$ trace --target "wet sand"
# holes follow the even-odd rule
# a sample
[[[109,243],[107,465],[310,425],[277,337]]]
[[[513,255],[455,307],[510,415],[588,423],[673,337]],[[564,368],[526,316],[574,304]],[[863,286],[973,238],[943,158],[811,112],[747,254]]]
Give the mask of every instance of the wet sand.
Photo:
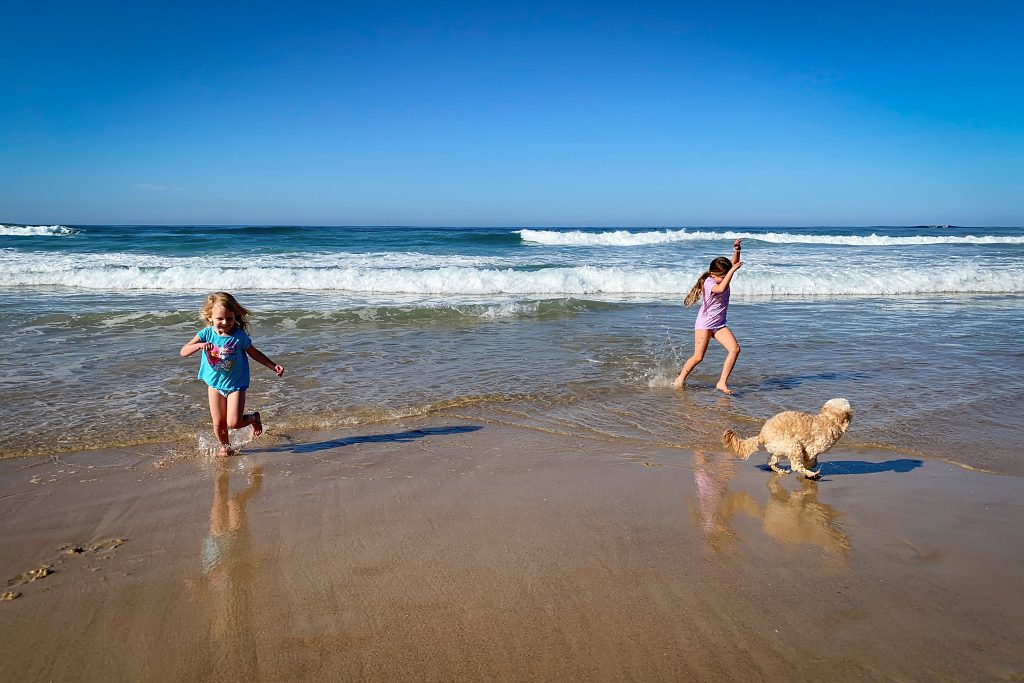
[[[0,602],[5,680],[772,680],[1024,680],[1024,597],[1018,574],[1024,563],[1023,478],[974,472],[886,451],[837,448],[825,457],[825,478],[816,483],[763,471],[763,451],[744,463],[727,454],[573,439],[451,415],[334,434],[269,435],[222,463],[153,447],[0,461],[0,579],[13,599]]]

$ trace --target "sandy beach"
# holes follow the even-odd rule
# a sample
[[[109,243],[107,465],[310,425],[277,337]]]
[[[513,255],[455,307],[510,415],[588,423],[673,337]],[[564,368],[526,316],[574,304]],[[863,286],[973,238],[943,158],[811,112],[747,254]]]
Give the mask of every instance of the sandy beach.
[[[469,415],[449,414],[337,433],[268,434],[236,457],[218,462],[159,446],[0,461],[0,561],[8,599],[0,603],[5,680],[822,680],[1024,680],[1024,598],[1018,581],[1024,555],[1024,532],[1019,524],[1024,481],[880,450],[836,448],[825,457],[825,476],[818,483],[770,474],[757,454],[748,463],[714,452],[617,444],[489,423]]]

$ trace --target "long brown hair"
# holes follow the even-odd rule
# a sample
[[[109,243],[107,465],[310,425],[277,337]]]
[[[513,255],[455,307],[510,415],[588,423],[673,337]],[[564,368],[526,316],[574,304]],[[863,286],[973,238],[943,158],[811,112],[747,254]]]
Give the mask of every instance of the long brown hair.
[[[702,298],[703,294],[703,284],[710,275],[723,276],[727,274],[732,267],[732,263],[727,257],[716,257],[711,263],[709,269],[699,277],[696,283],[691,289],[684,300],[684,305],[689,307]]]
[[[236,320],[236,328],[239,327],[244,330],[248,331],[248,315],[251,313],[245,308],[230,294],[226,292],[215,292],[208,295],[204,301],[200,314],[201,320],[208,324],[212,324],[212,310],[214,306],[220,305],[234,313]]]

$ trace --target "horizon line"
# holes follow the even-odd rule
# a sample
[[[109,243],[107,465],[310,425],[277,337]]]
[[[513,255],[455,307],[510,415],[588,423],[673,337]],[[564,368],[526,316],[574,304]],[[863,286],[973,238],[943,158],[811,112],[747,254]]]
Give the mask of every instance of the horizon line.
[[[573,229],[586,230],[608,229],[619,230],[629,229],[646,230],[722,228],[728,229],[739,228],[755,229],[786,228],[808,229],[813,228],[856,228],[860,229],[879,228],[940,228],[973,229],[991,228],[1002,229],[1024,229],[1024,225],[965,225],[928,223],[906,224],[769,224],[733,224],[715,223],[711,224],[633,225],[560,225],[544,224],[540,225],[488,224],[395,224],[291,223],[279,222],[257,223],[195,223],[175,222],[153,223],[109,223],[17,222],[0,221],[0,225],[11,226],[41,226],[45,224],[69,227],[242,227],[353,228],[394,229],[398,228],[417,229],[503,229],[515,230],[528,229],[569,230]]]

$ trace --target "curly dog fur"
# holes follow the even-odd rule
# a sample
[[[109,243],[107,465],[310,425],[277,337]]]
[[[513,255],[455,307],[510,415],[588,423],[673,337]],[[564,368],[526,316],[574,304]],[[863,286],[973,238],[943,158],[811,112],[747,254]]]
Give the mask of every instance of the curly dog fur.
[[[818,416],[796,411],[788,411],[777,414],[766,422],[758,435],[744,439],[738,436],[731,430],[727,430],[722,437],[723,444],[745,460],[763,444],[769,453],[768,466],[775,472],[786,473],[777,466],[781,457],[787,457],[790,462],[790,471],[796,471],[808,478],[816,478],[821,472],[809,469],[817,466],[817,458],[835,444],[848,429],[853,415],[853,411],[847,399],[837,398],[826,402]]]

